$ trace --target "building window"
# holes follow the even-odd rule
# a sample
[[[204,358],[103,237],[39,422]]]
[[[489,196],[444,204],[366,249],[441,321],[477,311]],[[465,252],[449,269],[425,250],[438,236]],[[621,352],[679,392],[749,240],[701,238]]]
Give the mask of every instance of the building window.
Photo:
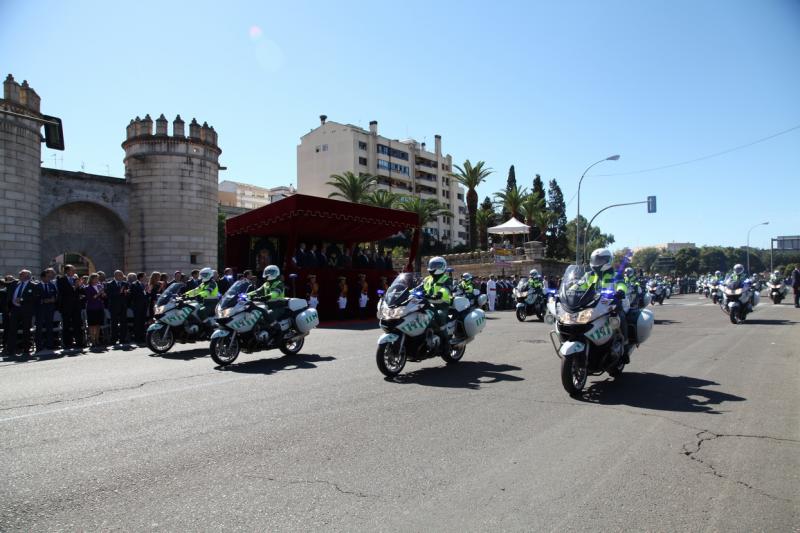
[[[328,146],[327,144],[323,144],[322,146],[322,150],[323,152],[328,151]]]
[[[443,197],[447,197],[447,191],[443,190],[441,192]]]
[[[378,162],[378,168],[392,172],[396,172],[401,174],[408,175],[410,174],[409,167],[405,165],[401,165],[396,163],[391,163],[385,160],[379,159]]]
[[[367,150],[367,143],[362,141],[359,141],[358,144],[358,148],[362,150]]]
[[[367,158],[363,157],[359,157],[358,160],[359,164],[363,166],[367,166]]]
[[[458,194],[457,195],[458,200],[463,201],[464,199],[464,195],[460,193]]]
[[[198,258],[199,254],[197,253],[191,253],[190,256],[190,264],[197,265],[195,264],[199,264],[199,262]]]
[[[395,158],[400,159],[407,161],[409,160],[409,156],[407,152],[405,152],[380,144],[377,147],[377,152],[380,154]]]

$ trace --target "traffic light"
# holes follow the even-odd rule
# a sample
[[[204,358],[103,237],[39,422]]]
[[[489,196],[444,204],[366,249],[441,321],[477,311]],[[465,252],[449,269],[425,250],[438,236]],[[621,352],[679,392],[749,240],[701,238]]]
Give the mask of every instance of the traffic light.
[[[656,196],[648,196],[647,201],[647,212],[650,213],[656,213]]]

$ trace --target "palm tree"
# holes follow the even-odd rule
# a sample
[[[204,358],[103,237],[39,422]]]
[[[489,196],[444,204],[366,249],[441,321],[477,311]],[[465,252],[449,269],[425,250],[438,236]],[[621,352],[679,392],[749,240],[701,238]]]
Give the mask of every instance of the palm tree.
[[[531,233],[530,237],[533,237],[533,228],[535,225],[533,221],[538,212],[545,210],[545,201],[534,193],[524,196],[520,210],[526,224],[531,226]]]
[[[518,219],[521,211],[524,200],[527,195],[527,190],[516,185],[508,190],[498,192],[493,195],[497,198],[499,204],[513,217]]]
[[[420,226],[420,230],[417,245],[418,252],[415,261],[415,272],[421,272],[421,255],[422,229],[429,223],[434,221],[441,216],[448,216],[452,218],[453,214],[435,199],[424,199],[417,196],[406,196],[401,200],[399,205],[401,209],[417,214]]]
[[[546,241],[546,230],[557,220],[558,216],[554,213],[546,209],[542,209],[534,213],[531,219],[531,223],[539,230],[538,240],[544,244]]]
[[[454,165],[458,173],[451,176],[467,189],[466,200],[469,224],[469,246],[474,249],[477,245],[478,239],[477,222],[476,218],[478,207],[478,197],[476,189],[493,171],[490,167],[485,167],[485,161],[479,161],[473,166],[469,160],[466,160],[462,166]]]
[[[479,209],[476,214],[476,222],[478,230],[480,246],[483,248],[488,248],[488,227],[494,223],[495,213],[492,211],[485,209]]]
[[[364,199],[364,203],[377,207],[396,209],[404,195],[391,192],[383,189],[379,189],[367,194]]]
[[[371,192],[375,186],[377,181],[377,177],[369,174],[361,173],[357,175],[350,171],[347,171],[340,175],[335,174],[330,176],[332,180],[325,183],[333,187],[338,191],[329,194],[328,198],[340,197],[348,201],[355,203],[364,203],[367,194]]]

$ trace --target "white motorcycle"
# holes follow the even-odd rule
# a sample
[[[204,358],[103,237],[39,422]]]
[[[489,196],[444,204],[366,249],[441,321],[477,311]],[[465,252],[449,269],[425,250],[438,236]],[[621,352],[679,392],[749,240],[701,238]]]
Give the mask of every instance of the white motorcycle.
[[[463,358],[467,345],[484,329],[486,320],[484,311],[479,308],[471,308],[467,298],[456,296],[449,311],[444,333],[446,337],[447,345],[441,346],[442,340],[433,327],[435,308],[425,299],[419,284],[410,273],[403,273],[397,277],[378,303],[377,316],[384,333],[378,340],[376,362],[381,373],[388,377],[396,376],[402,371],[407,361],[418,361],[439,356],[448,364],[456,363]]]
[[[735,280],[729,275],[723,283],[723,299],[721,306],[724,312],[729,315],[730,320],[732,324],[742,324],[746,319],[747,314],[753,311],[760,301],[760,294],[754,290],[750,279]]]
[[[766,283],[770,296],[770,298],[775,305],[780,304],[782,300],[786,297],[788,293],[788,289],[785,284],[782,280],[771,280]]]
[[[567,269],[562,279],[557,308],[557,318],[555,330],[550,332],[551,341],[557,354],[561,359],[561,378],[564,389],[571,395],[577,395],[584,388],[589,375],[599,375],[606,371],[613,377],[619,376],[635,348],[646,341],[652,330],[654,319],[652,311],[644,309],[630,309],[626,297],[618,304],[613,290],[596,291],[592,285],[587,288],[584,280],[591,272],[581,266],[571,265]],[[628,333],[626,342],[621,327],[620,313],[625,313]]]
[[[180,295],[186,287],[183,283],[173,283],[158,297],[155,307],[155,322],[149,326],[146,335],[146,344],[153,353],[160,354],[168,352],[176,342],[183,343],[209,339],[216,326],[214,318],[210,317],[203,320],[197,315],[203,304],[193,300],[184,300]]]
[[[245,295],[253,286],[246,280],[240,280],[230,287],[218,304],[216,310],[217,328],[211,336],[210,354],[215,363],[223,367],[236,361],[241,349],[248,353],[265,350],[278,349],[286,355],[296,355],[303,347],[305,338],[319,323],[319,316],[316,309],[310,308],[305,300],[294,298],[278,300],[269,304],[249,300]]]
[[[648,290],[650,298],[650,302],[655,306],[656,303],[663,305],[666,294],[665,293],[664,288],[661,283],[660,283],[655,280],[650,280],[648,283]]]
[[[544,321],[547,306],[546,295],[543,288],[541,292],[532,290],[528,282],[528,278],[522,277],[513,291],[513,296],[516,302],[516,317],[520,322],[524,322],[529,315],[536,315],[540,321]]]

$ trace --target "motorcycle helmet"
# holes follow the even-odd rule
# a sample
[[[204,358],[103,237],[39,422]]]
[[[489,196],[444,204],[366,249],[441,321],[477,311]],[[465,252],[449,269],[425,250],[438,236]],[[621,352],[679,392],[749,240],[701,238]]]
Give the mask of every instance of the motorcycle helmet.
[[[606,271],[611,270],[612,266],[613,255],[609,249],[605,248],[601,248],[593,251],[590,257],[590,266],[595,273],[599,274]]]
[[[744,273],[744,269],[743,265],[739,264],[736,264],[733,268],[734,273],[738,275],[742,275]]]
[[[720,277],[722,275],[721,272],[722,271],[717,270],[714,275],[717,277]]]
[[[531,271],[530,269],[529,275],[531,278],[538,279],[539,275],[539,273],[536,269],[532,269]]]
[[[781,271],[777,270],[773,273],[776,277],[780,277],[780,272]]]
[[[470,273],[465,273],[462,275],[462,279],[465,281],[470,281],[474,278],[473,277]]]
[[[447,267],[447,261],[442,257],[438,256],[430,259],[428,265],[428,271],[431,276],[438,277],[444,275],[446,271]]]
[[[199,273],[199,276],[202,282],[207,282],[211,280],[213,276],[213,271],[211,268],[205,267],[207,268],[203,268]]]
[[[270,265],[265,268],[263,272],[263,276],[266,281],[273,281],[277,279],[280,275],[280,269],[275,265]]]
[[[635,273],[633,268],[631,267],[627,267],[624,271],[625,278],[626,277],[633,277]]]

